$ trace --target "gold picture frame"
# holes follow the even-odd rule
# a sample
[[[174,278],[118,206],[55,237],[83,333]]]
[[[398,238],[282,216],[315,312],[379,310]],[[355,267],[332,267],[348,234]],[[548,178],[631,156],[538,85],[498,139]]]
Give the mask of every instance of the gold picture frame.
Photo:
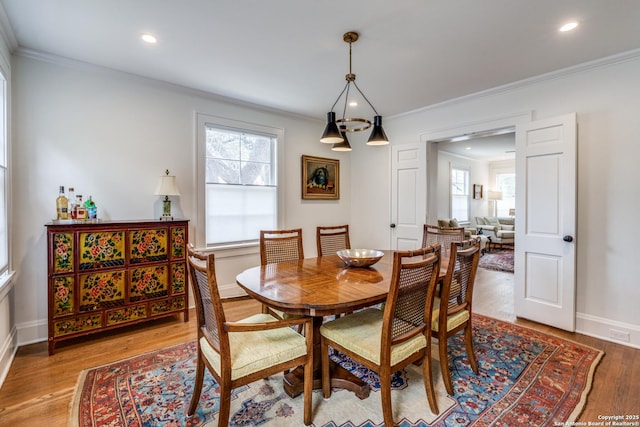
[[[302,199],[321,200],[339,200],[340,196],[340,165],[338,159],[333,159],[302,155],[301,161],[302,175]]]
[[[478,184],[474,184],[473,187],[473,198],[476,199],[482,199],[483,197],[483,185]]]

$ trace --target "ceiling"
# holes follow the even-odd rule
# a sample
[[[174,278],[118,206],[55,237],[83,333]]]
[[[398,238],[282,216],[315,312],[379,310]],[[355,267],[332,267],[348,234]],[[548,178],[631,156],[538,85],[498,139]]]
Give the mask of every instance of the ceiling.
[[[504,129],[505,133],[501,133],[496,135],[470,135],[468,139],[456,140],[438,141],[438,150],[459,156],[476,160],[494,161],[499,160],[515,159],[515,136],[514,129]]]
[[[597,59],[640,48],[640,0],[542,0],[530,1],[498,0],[405,0],[393,2],[380,0],[0,0],[12,29],[8,34],[14,49],[42,52],[95,64],[293,113],[323,119],[345,84],[344,75],[349,71],[348,46],[341,38],[346,31],[357,31],[361,37],[353,46],[353,68],[359,86],[380,114],[387,117]],[[569,20],[577,20],[581,25],[572,32],[560,33],[557,27]],[[159,39],[156,45],[148,45],[139,40],[142,32],[151,32]],[[373,115],[368,108],[361,114],[367,118]]]

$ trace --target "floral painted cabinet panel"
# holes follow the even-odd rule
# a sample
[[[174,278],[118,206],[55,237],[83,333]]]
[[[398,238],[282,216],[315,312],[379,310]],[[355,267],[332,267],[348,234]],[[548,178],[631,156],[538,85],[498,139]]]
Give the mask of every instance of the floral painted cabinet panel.
[[[188,220],[173,220],[169,221],[132,221],[58,222],[47,224],[48,248],[49,353],[53,354],[56,342],[151,319],[183,313],[184,322],[188,321],[188,301],[186,263],[186,245],[188,241]]]

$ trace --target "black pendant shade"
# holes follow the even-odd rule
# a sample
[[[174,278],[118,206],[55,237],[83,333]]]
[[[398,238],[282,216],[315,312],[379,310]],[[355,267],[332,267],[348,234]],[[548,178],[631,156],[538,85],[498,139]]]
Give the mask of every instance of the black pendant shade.
[[[382,117],[378,115],[374,117],[374,122],[373,129],[368,140],[367,145],[384,145],[390,143],[382,127]]]
[[[336,143],[332,146],[332,150],[335,151],[351,151],[352,149],[346,135],[346,126],[344,125],[340,125],[339,129],[340,127],[341,134],[343,138],[343,142],[337,143]]]
[[[341,134],[336,123],[335,112],[332,111],[327,113],[327,124],[320,140],[322,143],[333,144],[340,143],[344,141],[344,139]]]

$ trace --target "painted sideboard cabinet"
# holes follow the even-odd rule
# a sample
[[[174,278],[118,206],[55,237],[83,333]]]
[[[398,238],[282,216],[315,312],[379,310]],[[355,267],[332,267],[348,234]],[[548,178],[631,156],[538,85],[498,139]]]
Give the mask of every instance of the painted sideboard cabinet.
[[[186,323],[189,317],[186,247],[188,240],[188,220],[159,221],[155,220],[111,221],[57,223],[46,223],[48,252],[48,353],[52,356],[57,342],[150,320],[182,313]]]

